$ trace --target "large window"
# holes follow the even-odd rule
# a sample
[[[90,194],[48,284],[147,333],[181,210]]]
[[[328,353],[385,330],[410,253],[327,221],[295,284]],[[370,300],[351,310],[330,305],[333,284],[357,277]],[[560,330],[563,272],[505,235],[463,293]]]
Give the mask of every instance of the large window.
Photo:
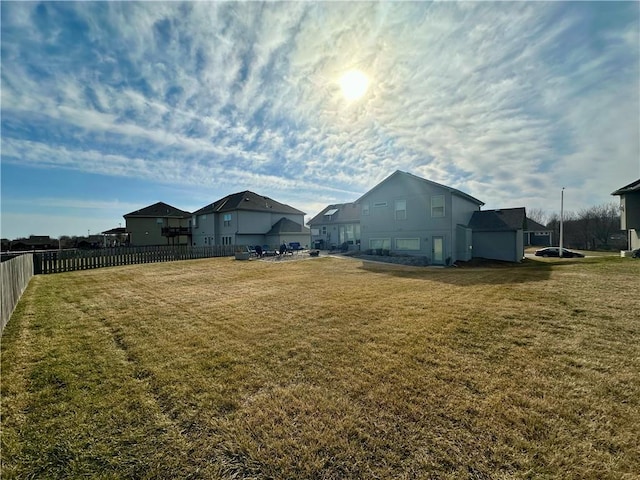
[[[395,219],[398,220],[407,220],[406,200],[396,200],[395,203]]]
[[[369,241],[369,248],[372,249],[390,249],[390,245],[391,243],[389,238],[371,238]]]
[[[435,195],[431,197],[431,217],[445,217],[445,202],[444,195]]]
[[[398,250],[413,251],[420,250],[420,238],[395,238],[395,249]]]
[[[224,225],[225,227],[229,227],[231,226],[232,214],[228,213],[229,214],[224,214],[223,221],[224,219]]]

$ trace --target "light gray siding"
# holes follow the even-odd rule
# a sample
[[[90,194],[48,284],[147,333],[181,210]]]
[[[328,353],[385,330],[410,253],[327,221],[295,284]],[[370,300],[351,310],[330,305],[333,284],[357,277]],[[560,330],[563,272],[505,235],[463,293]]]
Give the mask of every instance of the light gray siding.
[[[390,252],[426,256],[433,260],[434,256],[433,237],[440,237],[444,239],[442,261],[433,263],[455,262],[458,252],[456,245],[457,225],[468,223],[474,211],[480,209],[477,203],[453,194],[449,188],[428,182],[410,175],[398,175],[389,178],[366,194],[359,200],[363,214],[361,214],[361,235],[362,239],[361,250],[372,249],[372,240],[388,239]],[[444,216],[435,216],[432,210],[432,202],[437,195],[444,197]],[[412,243],[418,238],[418,250],[404,250],[397,248],[398,243],[405,245]],[[406,215],[396,213],[396,206],[398,201],[406,203]]]
[[[523,230],[499,232],[473,232],[473,257],[478,258],[484,258],[514,262],[520,262],[524,255]]]

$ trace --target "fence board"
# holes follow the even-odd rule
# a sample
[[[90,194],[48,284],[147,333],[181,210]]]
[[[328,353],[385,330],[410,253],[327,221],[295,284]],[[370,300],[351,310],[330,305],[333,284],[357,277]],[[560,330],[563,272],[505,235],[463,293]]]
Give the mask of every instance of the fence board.
[[[1,294],[0,321],[0,333],[9,320],[22,294],[28,285],[31,278],[34,272],[34,260],[33,255],[26,253],[0,263],[0,281],[2,285]]]
[[[121,247],[92,250],[78,250],[74,249],[39,252],[33,253],[33,274],[48,274],[135,264],[176,261],[227,256],[232,256],[238,246],[226,245],[224,246],[202,246],[198,247],[188,246],[131,247]]]

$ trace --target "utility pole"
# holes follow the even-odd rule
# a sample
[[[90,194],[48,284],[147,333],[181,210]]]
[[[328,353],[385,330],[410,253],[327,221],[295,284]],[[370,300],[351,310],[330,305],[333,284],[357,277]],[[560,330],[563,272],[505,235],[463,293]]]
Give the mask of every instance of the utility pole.
[[[561,196],[560,222],[560,229],[559,250],[559,257],[562,258],[563,256],[563,203],[564,191],[565,187],[562,187]]]

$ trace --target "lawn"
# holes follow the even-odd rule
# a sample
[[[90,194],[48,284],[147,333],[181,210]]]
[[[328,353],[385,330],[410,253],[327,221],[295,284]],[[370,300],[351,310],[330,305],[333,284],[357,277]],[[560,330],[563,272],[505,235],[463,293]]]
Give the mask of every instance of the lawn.
[[[496,268],[411,268],[328,257],[302,261],[240,262],[225,258],[139,265],[34,277],[2,336],[2,478],[127,478],[286,479],[557,478],[604,479],[637,478],[640,471],[640,336],[639,260],[611,257],[572,260],[527,260],[521,265]]]

